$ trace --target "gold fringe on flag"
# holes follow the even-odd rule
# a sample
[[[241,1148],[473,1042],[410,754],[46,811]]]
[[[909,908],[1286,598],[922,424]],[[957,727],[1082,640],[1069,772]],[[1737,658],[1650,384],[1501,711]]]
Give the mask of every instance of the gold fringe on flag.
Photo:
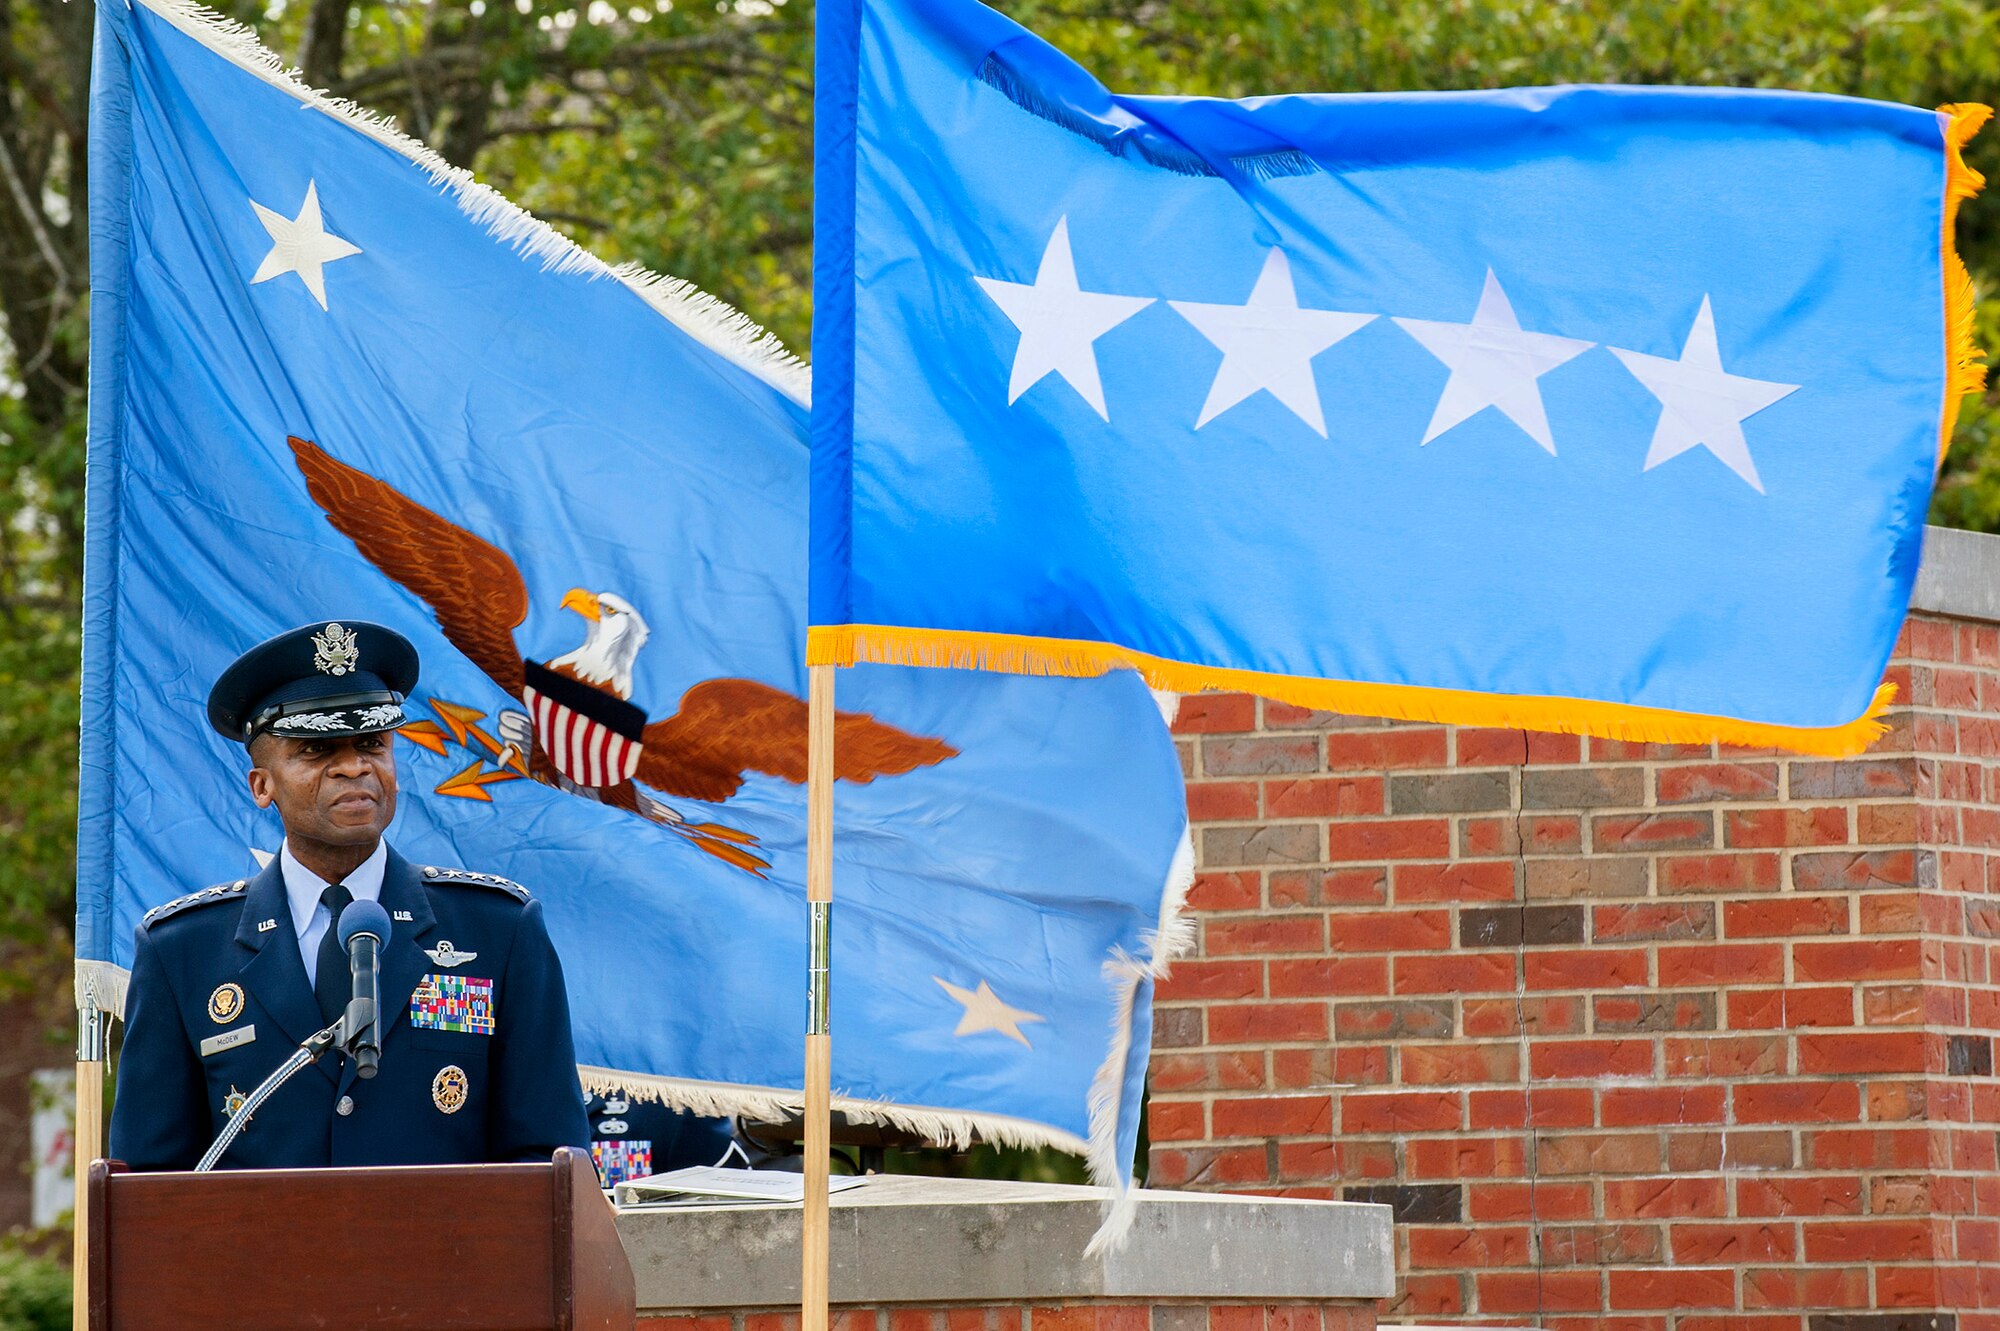
[[[1014,635],[873,625],[814,626],[809,630],[807,664],[847,666],[862,662],[937,668],[982,669],[1016,674],[1090,677],[1120,668],[1134,668],[1155,688],[1184,693],[1211,691],[1244,692],[1313,709],[1402,720],[1538,730],[1636,742],[1699,744],[1711,742],[1835,757],[1861,754],[1888,729],[1879,719],[1895,699],[1894,685],[1880,685],[1864,715],[1843,725],[1824,728],[1793,727],[1585,699],[1499,694],[1290,676],[1177,662],[1108,643]]]
[[[1981,392],[1987,380],[1984,359],[1974,340],[1975,292],[1973,281],[1955,246],[1955,223],[1961,202],[1977,195],[1986,183],[1984,176],[1964,163],[1963,148],[1994,114],[1992,108],[1981,104],[1948,104],[1938,111],[1949,119],[1945,129],[1946,176],[1943,202],[1941,243],[1944,296],[1947,377],[1939,457],[1940,467],[1951,442],[1964,395]]]

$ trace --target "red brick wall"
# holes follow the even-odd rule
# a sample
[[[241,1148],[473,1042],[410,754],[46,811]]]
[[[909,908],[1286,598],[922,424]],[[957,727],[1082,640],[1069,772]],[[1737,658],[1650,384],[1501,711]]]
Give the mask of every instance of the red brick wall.
[[[2000,628],[1915,616],[1891,668],[1906,708],[1868,757],[1826,762],[1765,751],[1648,745],[1338,717],[1236,695],[1187,698],[1178,721],[1197,836],[1199,947],[1159,988],[1151,1086],[1151,1185],[1340,1196],[1394,1204],[1401,1288],[1384,1319],[1658,1331],[1993,1331],[2000,1328],[2000,1083],[1992,1076],[2000,1007],[1994,938],[2000,935]]]

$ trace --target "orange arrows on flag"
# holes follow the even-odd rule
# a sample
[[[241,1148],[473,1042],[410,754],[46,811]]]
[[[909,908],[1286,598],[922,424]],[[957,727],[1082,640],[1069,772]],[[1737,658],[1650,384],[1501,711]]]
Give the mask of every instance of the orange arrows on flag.
[[[450,731],[455,741],[462,746],[467,745],[469,731],[479,733],[474,723],[485,718],[485,712],[439,699],[432,699],[429,705]]]
[[[484,711],[434,698],[429,704],[461,746],[471,747],[470,741],[475,742],[493,756],[496,766],[508,769],[523,777],[529,775],[521,749],[512,744],[504,745],[475,723],[487,717]]]
[[[485,787],[491,784],[519,779],[514,772],[504,770],[484,771],[484,760],[475,760],[471,765],[451,777],[434,789],[437,794],[488,802],[492,799]]]
[[[443,732],[435,722],[427,721],[418,721],[404,725],[395,732],[408,740],[436,754],[443,755],[448,751]]]

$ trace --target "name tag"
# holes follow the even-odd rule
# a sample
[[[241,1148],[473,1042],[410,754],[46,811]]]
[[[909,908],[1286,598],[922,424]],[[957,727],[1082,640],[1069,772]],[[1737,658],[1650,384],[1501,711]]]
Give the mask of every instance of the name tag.
[[[204,1057],[253,1042],[256,1038],[256,1027],[251,1024],[203,1039],[199,1046],[200,1055]]]

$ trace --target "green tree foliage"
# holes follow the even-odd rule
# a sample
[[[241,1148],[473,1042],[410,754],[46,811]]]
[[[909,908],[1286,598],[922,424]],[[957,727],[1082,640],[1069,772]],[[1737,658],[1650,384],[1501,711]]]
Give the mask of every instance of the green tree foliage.
[[[690,280],[749,312],[803,353],[809,335],[811,15],[805,0],[276,0],[266,7],[230,0],[223,8],[301,66],[308,80],[382,112],[609,259],[631,259]],[[1124,91],[1212,94],[1450,88],[1572,81],[1633,81],[1793,87],[1922,103],[2000,100],[2000,13],[1979,0],[1903,4],[1850,0],[1217,0],[1020,0],[1005,7]],[[85,134],[90,0],[0,0],[0,643],[0,942],[17,941],[0,966],[46,976],[47,966],[6,962],[30,941],[66,957],[73,867],[86,319]],[[1938,494],[1938,521],[2000,531],[2000,400],[1970,400]],[[1985,199],[1965,209],[1960,244],[1985,292],[2000,290],[2000,201]],[[2000,132],[1989,132],[1973,151],[1974,165],[2000,176]],[[1987,346],[2000,339],[2000,307],[1989,297],[1980,310]]]
[[[63,1331],[72,1326],[72,1280],[67,1268],[50,1259],[23,1253],[0,1250],[0,1331]]]

